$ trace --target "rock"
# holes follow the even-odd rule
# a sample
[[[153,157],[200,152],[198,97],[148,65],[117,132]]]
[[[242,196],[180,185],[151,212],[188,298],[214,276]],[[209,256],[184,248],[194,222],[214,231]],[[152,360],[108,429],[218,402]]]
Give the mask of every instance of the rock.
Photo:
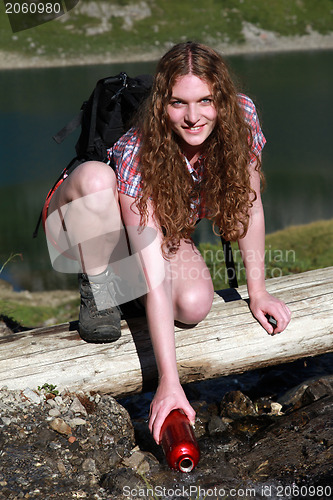
[[[271,405],[271,410],[270,414],[278,416],[283,415],[282,409],[282,405],[280,403],[276,402],[272,402]]]
[[[82,469],[86,472],[90,473],[91,474],[96,474],[97,472],[95,460],[92,459],[92,458],[89,458],[85,459],[82,465]]]
[[[39,404],[41,403],[41,397],[29,388],[26,388],[21,394],[31,402],[38,405]]]
[[[113,446],[115,442],[115,438],[114,435],[110,434],[109,432],[105,432],[102,436],[101,441],[102,446],[105,448],[110,447],[108,446]]]
[[[104,423],[103,433],[108,430],[115,438],[115,446],[120,445],[120,444],[130,451],[135,446],[134,429],[130,417],[126,409],[117,402],[111,395],[103,395],[98,405],[98,411],[99,417]]]
[[[304,404],[310,404],[313,402],[323,398],[327,396],[333,395],[333,376],[326,379],[322,378],[318,380],[313,381],[307,388],[304,393],[304,395],[302,399]]]
[[[151,466],[158,464],[158,462],[154,456],[151,453],[143,452],[138,448],[140,447],[135,447],[132,451],[130,456],[125,458],[123,461],[124,465],[136,471],[140,474],[147,474],[150,470]]]
[[[72,404],[70,406],[69,410],[73,412],[75,414],[87,415],[87,411],[85,407],[83,406],[78,397],[74,397]]]
[[[74,428],[81,425],[86,425],[87,423],[87,421],[81,418],[74,418],[70,420],[68,422],[71,427]]]
[[[298,409],[322,398],[333,394],[333,375],[315,380],[310,380],[305,382],[299,386],[290,390],[280,398],[278,402],[282,405],[283,411],[293,411]]]
[[[122,468],[116,470],[118,471],[112,471],[104,475],[101,480],[101,484],[108,492],[112,494],[112,498],[116,498],[117,495],[124,495],[120,498],[131,498],[130,494],[132,490],[133,491],[143,491],[148,487],[142,478],[135,474],[129,468],[124,467]]]
[[[66,472],[66,468],[62,460],[60,458],[57,462],[57,467],[59,471],[61,474],[65,474]]]
[[[216,415],[213,415],[208,424],[208,431],[210,436],[215,436],[224,433],[229,430],[230,430],[230,424]]]
[[[123,500],[131,497],[131,491],[143,492],[149,484],[153,489],[160,485],[171,490],[186,488],[192,483],[208,490],[214,486],[228,491],[253,484],[259,494],[262,490],[262,485],[287,484],[325,485],[331,476],[333,433],[333,395],[324,396],[330,391],[331,381],[324,377],[324,381],[309,381],[299,394],[302,399],[307,390],[307,401],[314,400],[295,411],[289,410],[281,416],[281,404],[271,400],[272,396],[253,402],[239,391],[226,395],[221,406],[221,415],[227,407],[226,416],[219,416],[218,403],[207,404],[204,400],[193,404],[197,412],[197,421],[201,435],[198,439],[202,458],[192,474],[181,474],[169,469],[160,446],[156,445],[150,435],[146,419],[141,415],[135,423],[135,436],[131,419],[125,408],[109,395],[73,394],[64,393],[51,400],[41,397],[39,404],[35,404],[20,391],[0,390],[0,447],[1,453],[0,498],[26,498],[34,496],[67,500],[69,491],[72,498],[83,498],[99,500]],[[61,416],[49,417],[50,410],[58,410]],[[87,410],[85,415],[75,399]],[[253,408],[259,411],[253,415]]]
[[[48,446],[52,441],[54,437],[54,432],[52,432],[52,430],[47,427],[42,427],[35,431],[34,436],[34,446],[38,449],[42,449]]]
[[[232,419],[236,419],[241,418],[245,416],[254,416],[258,414],[253,403],[249,397],[245,395],[240,391],[233,391],[226,394],[223,399],[221,403],[221,416],[227,417]]]
[[[6,322],[1,319],[1,316],[0,318],[0,337],[9,335],[13,334],[13,332],[9,326],[7,326]]]
[[[194,428],[195,435],[197,439],[205,435],[207,428],[212,417],[217,416],[218,412],[217,405],[213,404],[208,405],[206,401],[199,401],[194,403],[192,405],[196,412],[196,416]]]
[[[67,424],[66,424],[64,420],[60,418],[54,418],[49,424],[50,428],[59,433],[63,435],[70,436],[72,433],[72,428]]]
[[[57,407],[57,403],[56,402],[53,398],[50,398],[46,400],[47,404],[52,408],[56,408]]]
[[[50,417],[59,417],[61,413],[60,412],[58,408],[51,408],[48,413]]]
[[[58,406],[62,406],[63,404],[63,400],[61,396],[57,395],[58,396],[55,396],[54,400]]]

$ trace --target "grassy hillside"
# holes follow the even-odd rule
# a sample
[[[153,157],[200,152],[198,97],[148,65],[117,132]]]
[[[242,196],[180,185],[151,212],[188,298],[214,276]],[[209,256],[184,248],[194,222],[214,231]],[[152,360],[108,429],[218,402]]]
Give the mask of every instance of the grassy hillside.
[[[270,234],[266,236],[265,270],[267,279],[310,270],[328,267],[333,265],[333,220],[328,220],[292,227]],[[228,286],[226,275],[223,255],[221,246],[209,244],[201,244],[199,248],[210,270],[215,289],[222,289]],[[238,282],[242,284],[246,283],[244,267],[237,244],[233,244],[233,251]]]
[[[207,0],[203,2],[199,0],[184,1],[174,0],[134,0],[96,1],[82,0],[70,12],[54,20],[33,28],[13,33],[7,16],[2,9],[0,13],[0,46],[2,50],[17,53],[31,57],[36,56],[40,58],[69,58],[106,54],[123,54],[128,57],[137,53],[148,52],[155,48],[164,52],[169,45],[182,40],[194,39],[214,45],[220,43],[241,44],[244,40],[242,29],[244,21],[257,27],[274,32],[279,35],[302,35],[312,30],[325,34],[333,31],[332,0]]]

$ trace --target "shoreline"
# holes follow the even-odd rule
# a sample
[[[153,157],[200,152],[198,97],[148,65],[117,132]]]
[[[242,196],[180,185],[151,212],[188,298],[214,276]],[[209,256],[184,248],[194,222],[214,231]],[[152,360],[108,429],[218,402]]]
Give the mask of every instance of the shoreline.
[[[305,35],[299,36],[281,37],[272,32],[256,28],[252,25],[248,25],[244,31],[245,38],[245,42],[237,45],[230,45],[223,43],[216,42],[208,43],[225,57],[241,55],[261,55],[285,52],[333,50],[333,33],[326,35],[322,35],[316,32],[312,31]],[[149,52],[140,52],[136,53],[125,51],[114,56],[104,54],[99,56],[93,55],[83,56],[81,60],[78,60],[79,56],[75,58],[45,58],[41,56],[27,57],[21,54],[13,52],[0,51],[0,70],[30,69],[90,65],[127,63],[150,62],[157,60],[164,54],[167,49],[166,47],[160,48],[153,47]]]

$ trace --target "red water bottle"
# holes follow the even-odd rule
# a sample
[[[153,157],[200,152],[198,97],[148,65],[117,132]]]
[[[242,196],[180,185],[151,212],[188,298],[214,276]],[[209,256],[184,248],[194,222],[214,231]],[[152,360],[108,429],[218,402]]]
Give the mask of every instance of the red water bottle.
[[[190,472],[198,463],[200,456],[200,451],[193,430],[187,417],[181,410],[173,410],[167,417],[164,422],[161,429],[161,444],[167,460],[169,467],[184,472]]]

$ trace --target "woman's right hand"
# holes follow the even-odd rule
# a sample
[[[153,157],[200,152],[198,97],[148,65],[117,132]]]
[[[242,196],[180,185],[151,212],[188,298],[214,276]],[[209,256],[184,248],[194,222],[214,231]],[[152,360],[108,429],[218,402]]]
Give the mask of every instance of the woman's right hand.
[[[150,407],[149,428],[157,444],[160,444],[160,432],[164,421],[171,411],[175,409],[182,409],[193,426],[195,419],[195,412],[194,410],[188,401],[181,385],[179,381],[169,382],[163,376],[160,380],[156,393]]]

